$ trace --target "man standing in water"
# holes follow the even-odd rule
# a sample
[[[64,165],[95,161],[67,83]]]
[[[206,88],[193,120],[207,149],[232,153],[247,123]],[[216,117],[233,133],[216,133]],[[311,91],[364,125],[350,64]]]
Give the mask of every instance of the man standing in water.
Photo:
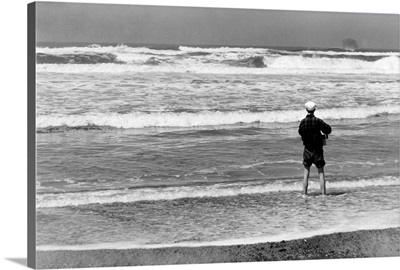
[[[303,158],[304,172],[303,192],[307,196],[308,182],[311,164],[312,166],[313,162],[318,169],[318,171],[320,182],[320,186],[322,195],[326,195],[326,190],[324,170],[325,162],[323,154],[323,147],[327,135],[331,133],[331,127],[320,119],[314,116],[314,113],[316,109],[316,104],[313,102],[307,102],[305,106],[308,113],[306,117],[301,121],[298,132],[301,135],[304,146]],[[325,134],[326,135],[322,135],[321,132]]]

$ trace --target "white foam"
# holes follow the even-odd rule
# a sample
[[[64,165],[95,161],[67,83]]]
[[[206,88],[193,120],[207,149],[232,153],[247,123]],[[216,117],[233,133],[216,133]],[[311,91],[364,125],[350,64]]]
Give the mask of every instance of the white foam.
[[[169,55],[175,55],[182,54],[182,52],[173,50],[154,50],[144,47],[130,47],[122,44],[117,46],[98,46],[92,47],[94,46],[80,47],[57,47],[53,48],[45,47],[40,47],[36,48],[36,52],[39,53],[53,54],[57,55],[64,54],[68,54],[91,53],[110,53],[119,54],[144,54],[149,53]]]
[[[231,166],[229,167],[236,168],[247,169],[259,166],[270,164],[302,164],[302,161],[290,159],[286,160],[268,161],[264,161],[251,164],[241,165],[237,165]]]
[[[212,63],[206,64],[193,60],[186,60],[179,63],[172,63],[168,62],[154,66],[142,64],[151,57],[149,56],[128,56],[123,57],[117,57],[117,60],[127,61],[139,61],[139,63],[121,64],[78,64],[41,64],[36,66],[37,72],[74,73],[186,73],[211,74],[314,74],[396,74],[400,72],[400,61],[398,57],[389,57],[373,62],[366,62],[358,60],[338,59],[317,60],[313,59],[306,59],[294,61],[289,57],[286,59],[273,60],[269,59],[264,59],[264,63],[268,66],[264,68],[256,68],[231,66],[220,63]]]
[[[295,229],[275,235],[260,237],[255,237],[203,242],[187,242],[177,243],[155,244],[146,244],[145,241],[132,241],[105,243],[89,244],[84,245],[64,246],[47,245],[37,246],[37,250],[45,251],[60,250],[90,250],[113,249],[121,250],[122,249],[135,249],[139,248],[144,249],[148,249],[172,247],[191,247],[214,246],[248,245],[251,244],[266,243],[304,239],[304,241],[311,237],[319,235],[329,235],[327,234],[350,232],[362,230],[376,230],[392,228],[396,228],[399,226],[398,213],[398,209],[393,210],[387,210],[373,213],[373,215],[356,217],[341,223],[340,225],[328,228],[316,229],[318,230],[300,231]]]
[[[299,122],[304,116],[304,110],[288,110],[283,113],[279,111],[253,112],[242,111],[230,112],[211,112],[207,111],[196,113],[189,113],[185,112],[179,113],[142,113],[138,112],[129,114],[103,113],[95,115],[91,114],[77,115],[44,115],[38,116],[36,124],[37,128],[43,128],[53,126],[61,126],[66,125],[72,127],[89,125],[108,126],[119,128],[135,128],[158,127],[186,127],[209,126],[231,125],[239,123],[252,123],[256,122],[267,123],[271,123],[276,122],[280,123]],[[385,105],[381,106],[366,106],[354,108],[335,108],[318,110],[317,116],[326,119],[360,119],[383,113],[394,114],[398,114],[400,110],[399,106],[395,105]]]
[[[289,181],[274,181],[272,182],[262,181],[256,183],[250,182],[223,184],[219,184],[207,186],[190,186],[176,187],[154,188],[131,189],[125,190],[112,190],[85,192],[54,194],[38,194],[36,204],[37,208],[56,207],[74,206],[98,203],[102,204],[109,203],[128,203],[140,201],[172,200],[186,198],[214,197],[233,196],[247,194],[252,194],[274,192],[302,191],[302,183]],[[327,186],[330,188],[360,188],[374,186],[391,186],[400,184],[398,177],[388,176],[374,179],[365,179],[350,181],[346,181],[328,182]],[[309,189],[319,189],[318,183],[310,182]]]
[[[307,70],[317,72],[330,70],[335,73],[358,73],[361,71],[368,73],[370,72],[397,73],[400,71],[400,61],[398,56],[389,56],[373,62],[368,62],[360,60],[335,58],[307,58],[300,56],[283,56],[275,59],[274,61],[270,61],[268,67],[273,69],[288,70]]]
[[[400,55],[399,53],[389,52],[371,52],[351,51],[315,51],[306,50],[301,52],[301,53],[308,54],[325,55],[329,55],[333,56],[337,55],[338,56],[342,55],[353,56],[390,56],[395,55],[393,56],[398,56]]]
[[[185,46],[181,46],[179,47],[180,51],[189,52],[200,52],[219,53],[224,53],[245,52],[262,53],[266,53],[270,50],[268,49],[260,48],[246,47],[248,48],[232,47],[225,47],[211,48],[191,47]]]
[[[116,55],[118,60],[126,62],[128,64],[97,64],[93,65],[59,64],[41,64],[36,67],[38,72],[86,73],[110,73],[133,72],[137,73],[150,72],[168,72],[183,73],[187,72],[198,73],[225,74],[273,74],[334,73],[352,73],[356,74],[371,73],[400,73],[400,59],[398,53],[347,52],[320,52],[316,51],[294,52],[285,51],[285,55],[274,54],[274,52],[284,52],[258,48],[231,48],[227,47],[215,48],[201,48],[180,46],[179,50],[155,50],[143,47],[134,48],[123,45],[117,46],[98,46],[51,48],[37,48],[38,53],[56,54],[109,53]],[[222,61],[227,60],[238,61],[251,57],[264,57],[264,63],[269,67],[265,68],[255,68],[230,66]],[[328,58],[323,55],[375,56],[384,58],[373,62],[344,58]],[[157,65],[143,65],[151,56],[159,60],[167,60]],[[311,53],[321,56],[317,58],[302,57],[304,53]],[[196,52],[210,53],[206,55],[187,55]]]

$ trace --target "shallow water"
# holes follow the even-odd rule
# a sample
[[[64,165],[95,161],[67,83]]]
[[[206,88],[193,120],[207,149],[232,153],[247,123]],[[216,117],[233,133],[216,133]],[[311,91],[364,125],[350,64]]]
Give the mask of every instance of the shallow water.
[[[142,247],[158,245],[196,245],[218,243],[245,243],[298,238],[323,233],[364,229],[395,227],[399,225],[398,206],[399,185],[391,186],[360,188],[336,188],[328,189],[328,196],[315,196],[318,190],[312,189],[311,196],[305,198],[298,192],[270,192],[238,195],[234,196],[185,198],[173,200],[144,201],[128,203],[94,204],[73,207],[40,209],[38,217],[39,231],[38,245],[47,248],[60,245],[84,247],[90,245],[99,248],[107,242],[112,248],[129,247]],[[56,226],[57,230],[50,230]]]
[[[373,72],[366,66],[363,74],[336,72],[333,65],[329,73],[303,67],[293,72],[286,70],[260,75],[260,69],[237,67],[221,69],[212,64],[210,73],[178,72],[186,60],[203,70],[210,60],[191,57],[179,63],[174,57],[175,72],[160,72],[161,65],[131,72],[139,67],[137,62],[108,69],[108,65],[74,65],[82,73],[70,72],[71,65],[38,65],[37,84],[37,241],[39,248],[67,246],[82,248],[89,245],[100,246],[106,243],[111,246],[195,245],[222,241],[226,243],[294,238],[327,232],[399,226],[399,169],[398,80],[396,72]],[[302,142],[297,132],[299,121],[306,115],[302,105],[311,98],[319,105],[316,114],[332,126],[333,131],[328,140],[325,149],[327,187],[329,196],[301,196],[303,171],[302,160]],[[310,182],[311,195],[318,193],[317,171],[313,166]],[[131,53],[131,60],[140,56]]]

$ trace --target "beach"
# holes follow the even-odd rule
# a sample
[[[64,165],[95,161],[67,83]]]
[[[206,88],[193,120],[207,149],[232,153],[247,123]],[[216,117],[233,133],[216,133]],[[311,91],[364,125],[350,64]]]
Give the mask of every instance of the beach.
[[[378,230],[363,230],[351,232],[336,233],[295,240],[245,245],[192,247],[173,247],[150,249],[123,249],[75,250],[39,251],[37,254],[38,268],[64,268],[129,266],[150,265],[192,264],[215,263],[242,262],[270,261],[293,260],[335,259],[342,258],[394,257],[400,255],[400,227]]]

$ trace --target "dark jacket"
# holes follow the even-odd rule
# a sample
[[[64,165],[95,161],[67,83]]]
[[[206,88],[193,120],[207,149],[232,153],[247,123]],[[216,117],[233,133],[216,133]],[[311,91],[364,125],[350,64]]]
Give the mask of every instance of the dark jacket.
[[[331,127],[322,120],[314,116],[314,114],[310,113],[301,121],[299,126],[298,133],[301,135],[305,148],[312,151],[317,150],[322,150],[323,144],[322,140],[324,137],[321,132],[327,135],[331,133]]]

